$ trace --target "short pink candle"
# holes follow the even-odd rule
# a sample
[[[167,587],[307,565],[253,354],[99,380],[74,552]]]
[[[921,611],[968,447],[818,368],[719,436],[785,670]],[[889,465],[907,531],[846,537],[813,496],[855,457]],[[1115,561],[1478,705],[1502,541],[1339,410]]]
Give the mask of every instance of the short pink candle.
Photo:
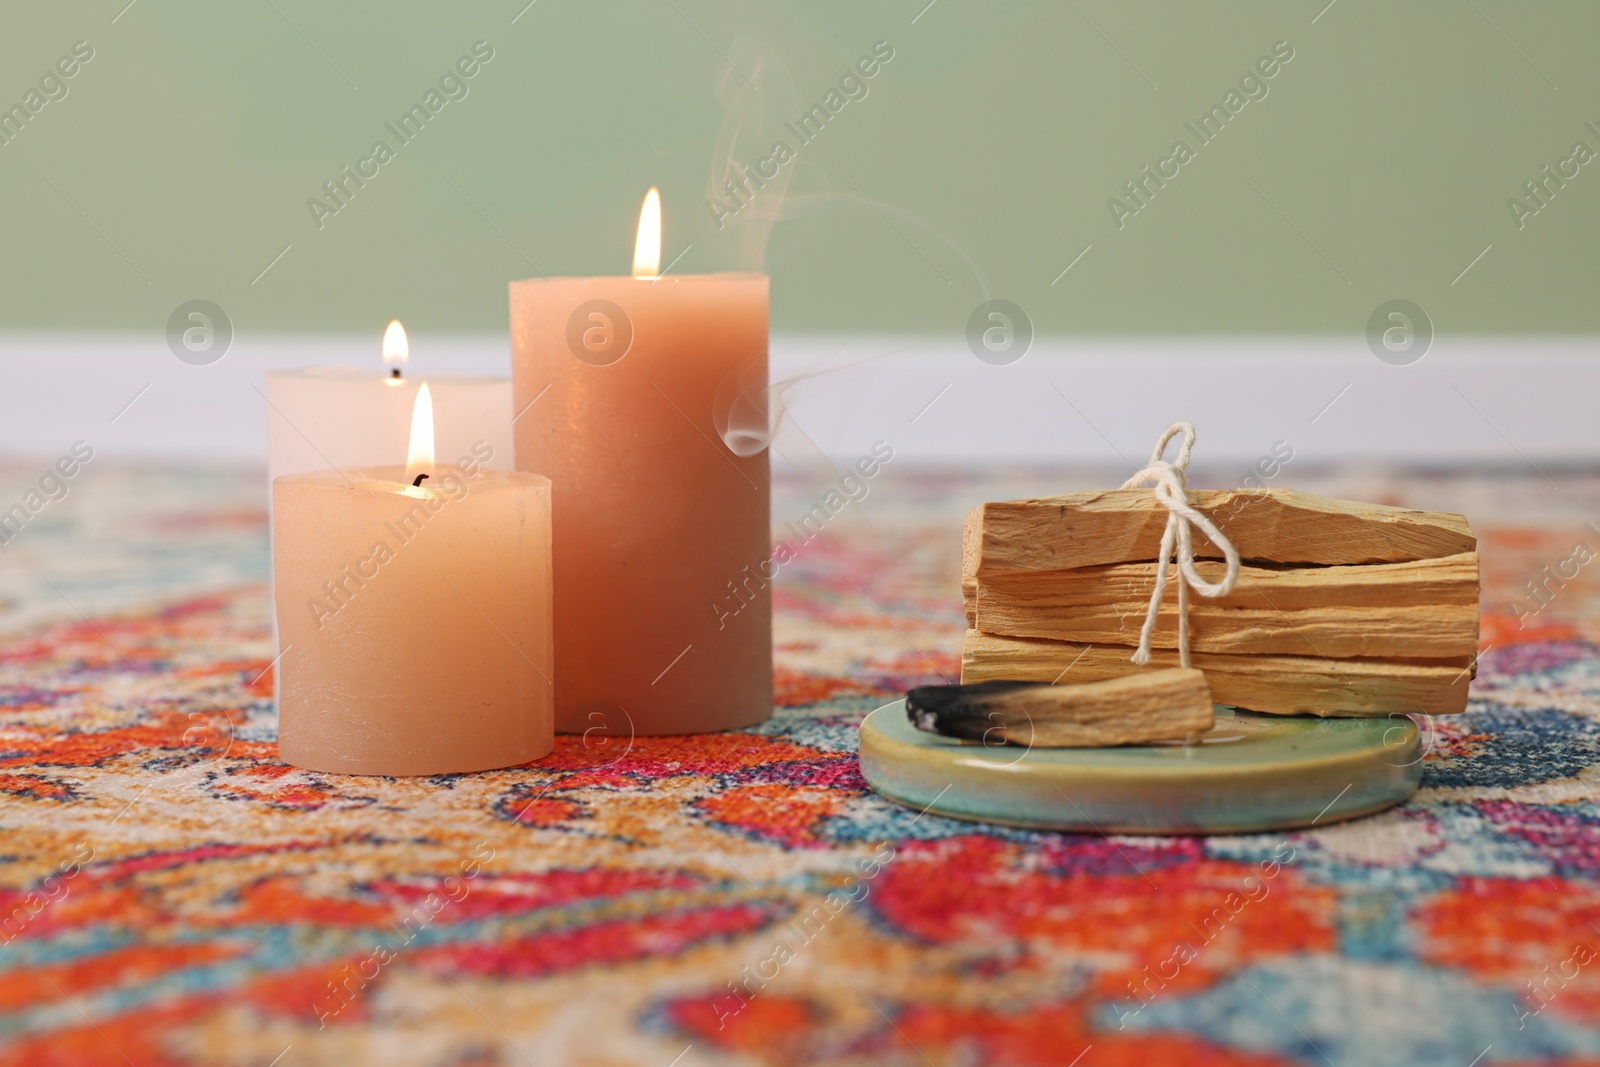
[[[279,752],[286,763],[318,771],[378,775],[418,775],[467,772],[518,765],[547,755],[553,746],[550,570],[550,483],[535,474],[489,470],[469,458],[434,469],[422,486],[413,486],[406,467],[350,469],[284,476],[273,483],[275,591],[282,654],[278,667]]]
[[[636,277],[554,278],[513,282],[510,294],[517,469],[549,476],[553,490],[556,729],[563,732],[629,736],[715,731],[766,720],[772,707],[771,587],[760,576],[770,556],[768,455],[765,449],[769,279],[753,274],[656,277],[653,263],[641,272],[636,256]],[[639,244],[646,245],[649,202]]]

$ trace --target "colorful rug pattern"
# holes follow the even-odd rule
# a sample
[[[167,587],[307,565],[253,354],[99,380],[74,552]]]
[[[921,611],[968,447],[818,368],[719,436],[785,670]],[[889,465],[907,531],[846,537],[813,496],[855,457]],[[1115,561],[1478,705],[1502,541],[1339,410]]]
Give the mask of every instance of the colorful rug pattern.
[[[1559,496],[1535,476],[1325,474],[1296,481],[1307,490],[1468,512],[1483,539],[1485,646],[1470,712],[1431,730],[1422,791],[1409,805],[1373,818],[1301,832],[1211,839],[1071,836],[975,826],[898,807],[866,789],[854,754],[860,717],[907,687],[957,673],[959,514],[976,500],[1109,484],[1116,472],[888,475],[781,573],[777,586],[779,706],[770,723],[751,732],[684,738],[562,738],[553,757],[511,771],[420,780],[346,778],[298,771],[277,760],[260,476],[241,472],[101,471],[0,552],[0,1065],[620,1064],[1241,1065],[1600,1065],[1600,572],[1574,546],[1599,547],[1600,479],[1564,472]],[[789,486],[778,506],[800,512],[803,488]]]

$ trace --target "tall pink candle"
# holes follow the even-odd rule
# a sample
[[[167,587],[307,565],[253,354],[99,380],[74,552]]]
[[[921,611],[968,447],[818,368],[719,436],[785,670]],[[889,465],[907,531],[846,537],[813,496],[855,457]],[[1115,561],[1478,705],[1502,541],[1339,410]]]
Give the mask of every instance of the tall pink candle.
[[[557,278],[513,282],[510,289],[517,469],[545,474],[552,481],[556,729],[562,732],[647,735],[712,731],[755,724],[769,717],[772,704],[770,585],[760,577],[770,556],[768,456],[764,448],[769,279],[755,273],[693,276]]]

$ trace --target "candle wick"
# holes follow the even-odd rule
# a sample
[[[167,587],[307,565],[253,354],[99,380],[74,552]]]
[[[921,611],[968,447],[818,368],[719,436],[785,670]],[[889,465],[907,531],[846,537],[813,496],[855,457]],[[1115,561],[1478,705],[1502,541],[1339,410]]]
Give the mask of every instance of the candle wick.
[[[402,377],[402,373],[400,367],[394,367],[391,371],[392,378],[398,379]]]
[[[419,487],[422,480],[430,476],[426,473],[422,473],[417,475],[412,484],[415,487]]]

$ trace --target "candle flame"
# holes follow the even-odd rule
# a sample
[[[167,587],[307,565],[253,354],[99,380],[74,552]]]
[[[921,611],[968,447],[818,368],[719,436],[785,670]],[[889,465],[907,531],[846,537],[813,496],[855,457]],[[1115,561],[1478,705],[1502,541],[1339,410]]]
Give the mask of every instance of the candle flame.
[[[389,323],[382,340],[382,356],[385,367],[400,370],[408,363],[409,355],[408,338],[399,320],[394,320]]]
[[[632,273],[635,278],[653,278],[659,275],[661,244],[661,211],[659,190],[655,187],[650,187],[642,207],[638,226]]]
[[[406,473],[407,480],[413,480],[419,474],[426,473],[431,475],[435,462],[433,405],[428,385],[424,382],[420,386],[414,405],[410,433]]]

